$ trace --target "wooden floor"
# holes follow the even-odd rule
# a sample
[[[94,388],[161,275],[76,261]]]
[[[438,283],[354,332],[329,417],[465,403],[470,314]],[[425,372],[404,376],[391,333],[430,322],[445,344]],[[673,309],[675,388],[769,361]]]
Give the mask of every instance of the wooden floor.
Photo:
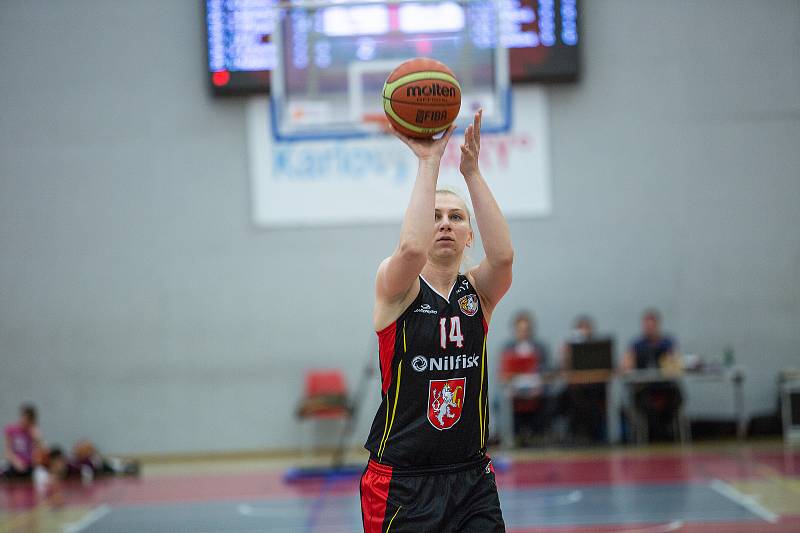
[[[682,531],[707,532],[800,532],[800,451],[774,442],[743,445],[731,443],[685,447],[613,448],[570,450],[531,450],[494,454],[501,503],[509,532],[620,532],[635,533]],[[0,532],[109,532],[120,533],[171,532],[242,532],[260,531],[343,532],[360,530],[357,476],[343,477],[287,483],[284,476],[291,466],[325,462],[325,458],[255,457],[145,463],[139,478],[97,479],[91,483],[67,482],[58,498],[39,498],[29,483],[0,482]],[[350,459],[356,464],[364,464],[366,455],[354,453]]]

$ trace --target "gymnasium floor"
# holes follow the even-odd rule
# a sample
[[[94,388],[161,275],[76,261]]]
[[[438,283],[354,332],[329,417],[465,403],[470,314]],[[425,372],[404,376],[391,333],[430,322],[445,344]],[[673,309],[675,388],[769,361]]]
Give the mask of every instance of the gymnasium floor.
[[[694,532],[800,532],[800,449],[784,449],[779,442],[744,446],[730,444],[640,449],[611,449],[572,451],[525,451],[508,456],[496,455],[501,502],[510,533],[623,532],[627,533]],[[63,502],[39,501],[29,485],[0,483],[0,530],[10,532],[112,532],[117,533],[182,532],[205,533],[296,532],[359,532],[358,478],[285,484],[282,477],[288,460],[265,459],[215,460],[167,463],[146,463],[139,479],[100,479],[87,486],[75,481],[64,488]],[[353,456],[354,461],[363,461],[366,457]]]

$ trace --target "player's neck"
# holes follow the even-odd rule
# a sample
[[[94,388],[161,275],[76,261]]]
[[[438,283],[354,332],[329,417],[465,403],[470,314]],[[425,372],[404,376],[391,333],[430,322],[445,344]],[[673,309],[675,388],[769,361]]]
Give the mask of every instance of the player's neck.
[[[454,284],[459,273],[459,268],[460,262],[450,263],[445,263],[433,262],[429,260],[424,267],[421,274],[426,281],[436,290],[441,294],[447,294]]]

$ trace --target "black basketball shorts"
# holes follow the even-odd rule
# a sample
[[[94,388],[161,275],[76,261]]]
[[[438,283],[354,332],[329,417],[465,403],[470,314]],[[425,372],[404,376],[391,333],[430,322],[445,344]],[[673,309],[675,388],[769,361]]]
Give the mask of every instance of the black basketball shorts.
[[[506,531],[500,506],[493,467],[489,458],[484,458],[479,462],[422,470],[399,470],[370,460],[361,478],[360,487],[363,526],[365,533],[496,533]]]

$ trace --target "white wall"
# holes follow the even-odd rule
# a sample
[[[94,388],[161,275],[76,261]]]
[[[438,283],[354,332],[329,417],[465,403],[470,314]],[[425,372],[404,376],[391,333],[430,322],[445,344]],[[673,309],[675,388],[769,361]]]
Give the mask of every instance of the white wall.
[[[14,1],[0,3],[0,318],[0,420],[11,420],[20,401],[38,402],[47,437],[65,444],[86,434],[114,453],[295,447],[300,434],[292,416],[304,368],[322,365],[343,366],[354,381],[370,348],[371,287],[377,262],[392,250],[398,226],[258,231],[250,222],[243,100],[212,100],[205,87],[202,17],[199,2]],[[547,219],[511,222],[517,252],[514,288],[495,315],[491,343],[496,348],[504,339],[510,314],[522,306],[536,310],[542,335],[554,345],[565,335],[576,312],[591,312],[603,329],[626,341],[636,333],[641,308],[656,305],[686,352],[717,353],[729,342],[748,371],[747,400],[754,410],[772,405],[776,371],[797,361],[800,338],[800,14],[797,1],[584,0],[584,75],[580,84],[550,88],[554,215]],[[366,413],[359,430],[364,435],[372,413]]]

